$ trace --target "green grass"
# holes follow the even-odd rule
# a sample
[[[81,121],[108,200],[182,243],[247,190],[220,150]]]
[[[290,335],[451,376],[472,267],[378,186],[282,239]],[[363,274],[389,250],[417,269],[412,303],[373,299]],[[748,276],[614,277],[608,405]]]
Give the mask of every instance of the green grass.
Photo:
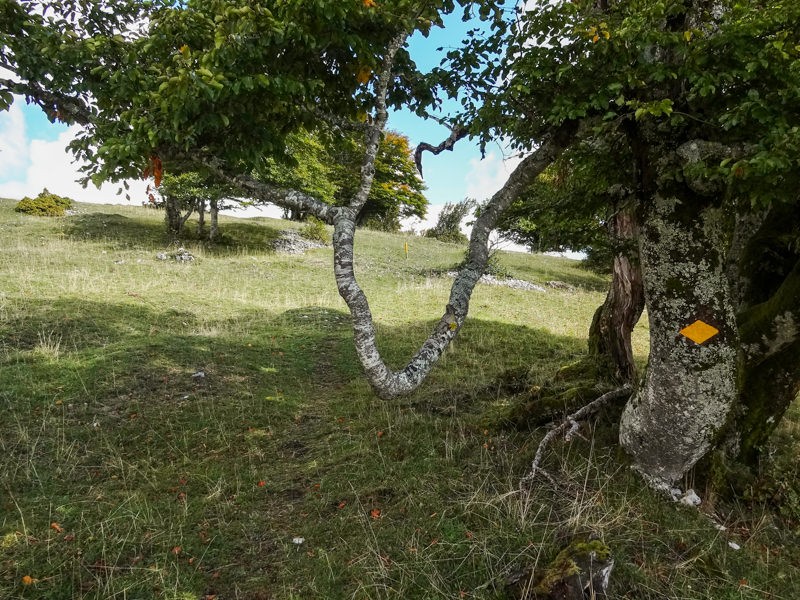
[[[608,421],[551,450],[545,466],[563,482],[556,489],[543,480],[528,495],[516,490],[543,432],[506,431],[498,418],[509,401],[492,392],[492,383],[508,369],[532,368],[531,379],[544,381],[560,366],[581,356],[592,312],[603,299],[605,281],[564,259],[504,253],[502,262],[513,275],[540,284],[553,278],[578,286],[577,291],[524,292],[486,285],[476,288],[468,323],[423,388],[411,397],[392,402],[378,401],[359,374],[346,309],[334,288],[330,249],[314,250],[301,257],[274,254],[265,249],[287,223],[266,219],[222,219],[223,240],[211,248],[189,238],[183,243],[198,259],[187,265],[154,258],[167,248],[161,213],[136,207],[78,205],[78,216],[38,219],[13,213],[11,201],[0,201],[0,597],[9,599],[266,598],[504,598],[504,577],[527,564],[545,565],[573,536],[598,535],[611,546],[616,562],[611,591],[614,598],[797,598],[800,594],[796,465],[800,417],[796,412],[781,432],[771,486],[736,508],[705,507],[729,527],[721,533],[705,513],[669,503],[647,490],[627,469]],[[461,261],[463,248],[431,240],[364,231],[356,237],[357,272],[371,300],[383,352],[398,367],[412,354],[440,316],[449,292],[449,280],[436,274]],[[646,329],[641,327],[635,341],[641,359],[646,352]]]

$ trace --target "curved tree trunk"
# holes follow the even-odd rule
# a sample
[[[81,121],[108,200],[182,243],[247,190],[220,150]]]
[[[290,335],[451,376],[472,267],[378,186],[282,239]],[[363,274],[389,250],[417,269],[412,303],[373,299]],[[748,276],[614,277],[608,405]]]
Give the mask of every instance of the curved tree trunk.
[[[647,372],[637,393],[626,406],[620,423],[620,441],[632,457],[635,468],[657,487],[673,484],[713,447],[738,398],[739,337],[730,288],[725,271],[725,240],[722,211],[687,189],[677,186],[671,193],[656,192],[643,220],[640,248],[646,301],[650,325],[650,356]],[[718,332],[705,340],[685,328],[700,321]]]
[[[632,332],[642,313],[644,306],[644,292],[641,269],[635,244],[638,236],[638,223],[633,209],[628,206],[617,211],[609,220],[609,231],[618,250],[613,259],[611,286],[604,302],[596,311],[589,332],[589,355],[597,367],[599,376],[620,383],[632,383],[636,378],[636,369],[633,357],[631,338]]]

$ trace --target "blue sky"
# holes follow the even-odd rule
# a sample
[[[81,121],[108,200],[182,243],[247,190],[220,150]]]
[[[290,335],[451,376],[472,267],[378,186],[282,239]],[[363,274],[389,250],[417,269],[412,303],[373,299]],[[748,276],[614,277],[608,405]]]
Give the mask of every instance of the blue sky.
[[[106,185],[99,191],[90,187],[84,191],[76,182],[76,167],[64,148],[75,132],[62,124],[51,124],[37,107],[26,105],[21,99],[7,113],[0,113],[0,197],[20,198],[24,195],[36,195],[44,186],[55,192],[81,200],[100,202],[122,202],[125,198],[116,196],[117,184]],[[433,206],[460,200],[467,196],[483,199],[491,195],[504,181],[511,165],[504,165],[499,147],[490,152],[486,160],[482,161],[476,143],[463,139],[452,152],[445,152],[437,156],[426,153],[424,157],[425,180],[428,187],[426,195]],[[441,46],[445,48],[457,46],[472,23],[461,23],[459,10],[445,19],[446,29],[434,28],[428,39],[417,33],[410,42],[410,52],[421,69],[427,70],[439,64],[442,54],[435,49]],[[449,130],[433,121],[421,119],[408,111],[398,111],[390,115],[389,128],[408,135],[413,146],[422,141],[437,144],[449,136]],[[144,184],[132,182],[132,201],[138,203],[137,193],[144,197]],[[439,211],[430,210],[432,218]]]

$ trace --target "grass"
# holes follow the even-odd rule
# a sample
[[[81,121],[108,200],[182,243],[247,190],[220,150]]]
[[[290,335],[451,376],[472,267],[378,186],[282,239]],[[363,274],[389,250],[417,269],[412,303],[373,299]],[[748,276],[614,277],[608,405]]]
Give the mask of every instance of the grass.
[[[575,536],[599,535],[614,552],[613,598],[795,599],[800,593],[796,470],[800,417],[796,410],[779,435],[770,486],[735,507],[706,507],[704,512],[669,503],[647,490],[626,468],[611,423],[602,419],[571,443],[554,446],[545,465],[563,482],[556,489],[543,480],[527,494],[516,488],[543,432],[506,431],[498,418],[508,401],[491,392],[493,382],[508,369],[532,368],[531,378],[545,380],[556,368],[581,356],[591,315],[603,297],[605,281],[562,259],[504,253],[502,262],[514,276],[540,284],[554,278],[579,287],[576,291],[524,292],[486,285],[476,288],[468,324],[423,388],[411,397],[389,403],[376,400],[359,374],[347,314],[331,277],[331,249],[314,250],[301,257],[274,254],[266,249],[279,230],[294,225],[268,219],[222,219],[223,240],[211,248],[189,238],[182,243],[197,259],[188,265],[154,258],[167,248],[160,213],[136,207],[78,205],[79,215],[51,220],[14,214],[11,201],[0,201],[0,597],[12,599],[109,599],[504,598],[504,577],[525,565],[545,565]],[[461,261],[464,249],[432,240],[364,231],[357,236],[357,269],[375,314],[382,349],[395,366],[407,359],[441,315],[450,281],[436,274]],[[646,329],[635,337],[638,354],[646,353]],[[721,532],[709,516],[728,526]]]

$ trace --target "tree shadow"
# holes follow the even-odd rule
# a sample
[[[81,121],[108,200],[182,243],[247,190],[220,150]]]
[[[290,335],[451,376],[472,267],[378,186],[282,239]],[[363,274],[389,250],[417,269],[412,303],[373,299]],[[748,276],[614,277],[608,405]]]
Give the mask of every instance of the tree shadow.
[[[119,214],[94,212],[70,217],[65,228],[65,235],[75,240],[86,241],[102,241],[114,250],[141,249],[150,249],[154,247],[184,246],[191,247],[201,246],[207,254],[215,256],[225,256],[244,253],[274,253],[274,241],[280,238],[280,229],[267,222],[225,222],[221,224],[219,236],[213,243],[197,235],[196,222],[189,220],[182,235],[177,238],[168,235],[163,222],[132,218]]]

